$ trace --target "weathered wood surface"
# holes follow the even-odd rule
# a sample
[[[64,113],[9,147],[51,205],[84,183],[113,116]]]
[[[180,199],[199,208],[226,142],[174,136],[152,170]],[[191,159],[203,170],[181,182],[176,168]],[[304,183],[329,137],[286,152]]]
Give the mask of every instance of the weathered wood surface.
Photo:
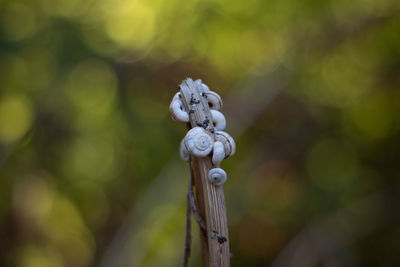
[[[206,224],[206,236],[201,235],[202,248],[203,266],[211,267],[218,266],[230,267],[230,256],[228,230],[225,201],[223,189],[222,185],[217,187],[207,179],[208,172],[212,167],[211,157],[199,158],[191,156],[191,166],[194,176],[194,181],[196,192],[196,198],[199,211]],[[203,88],[192,80],[188,78],[182,82],[180,86],[181,92],[181,98],[186,108],[189,112],[190,122],[190,127],[202,126],[214,136],[213,132],[212,117],[207,100],[202,96]]]

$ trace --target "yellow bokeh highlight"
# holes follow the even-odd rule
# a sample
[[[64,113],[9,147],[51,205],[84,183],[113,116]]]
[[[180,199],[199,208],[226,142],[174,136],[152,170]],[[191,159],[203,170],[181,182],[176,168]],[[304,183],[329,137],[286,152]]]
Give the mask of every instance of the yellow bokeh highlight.
[[[51,250],[46,248],[33,245],[28,245],[22,249],[19,255],[19,262],[18,267],[63,267],[64,265],[62,259],[58,254]]]
[[[52,208],[46,217],[43,223],[43,229],[45,229],[49,241],[53,248],[58,250],[59,252],[71,266],[81,267],[86,266],[91,262],[95,248],[95,244],[91,233],[83,221],[75,205],[68,199],[59,193],[56,193],[53,202]]]
[[[98,60],[88,60],[79,64],[71,71],[66,84],[66,93],[69,98],[78,109],[78,110],[82,112],[83,117],[92,116],[91,119],[94,117],[103,117],[108,113],[115,96],[117,85],[117,79],[115,73],[105,62]]]
[[[30,101],[25,97],[21,95],[12,95],[4,97],[0,100],[0,140],[6,143],[11,143],[16,141],[20,138],[26,133],[30,126],[32,122],[33,116],[33,112]]]
[[[375,139],[384,138],[388,136],[397,125],[395,123],[395,117],[396,112],[393,103],[390,99],[383,95],[373,95],[365,99],[351,111],[351,118],[353,122],[360,132],[366,137],[370,139]]]
[[[70,145],[66,152],[66,157],[63,163],[63,169],[65,170],[65,174],[71,179],[79,179],[84,178],[96,180],[108,180],[112,179],[117,168],[117,163],[115,159],[115,150],[112,141],[106,138],[105,139],[97,137],[89,137],[87,138],[80,138]]]
[[[106,22],[106,31],[109,37],[117,44],[124,48],[133,48],[142,49],[148,46],[153,37],[155,30],[155,17],[154,10],[145,4],[147,2],[139,1],[136,5],[122,13],[118,13],[115,15],[108,18]]]

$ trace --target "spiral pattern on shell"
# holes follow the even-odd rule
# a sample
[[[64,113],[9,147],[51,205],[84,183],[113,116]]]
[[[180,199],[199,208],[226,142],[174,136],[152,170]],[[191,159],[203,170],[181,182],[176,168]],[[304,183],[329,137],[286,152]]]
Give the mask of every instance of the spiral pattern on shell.
[[[225,154],[225,158],[229,158],[235,154],[236,149],[236,145],[234,139],[227,133],[223,131],[216,131],[215,134],[215,140],[221,142],[224,146]]]
[[[207,100],[207,101],[209,105],[210,109],[219,110],[222,108],[223,104],[221,97],[216,93],[212,91],[207,91],[203,93],[203,94]]]
[[[222,185],[227,179],[227,175],[225,171],[223,169],[219,168],[212,168],[214,169],[210,169],[208,173],[208,180],[212,183],[216,185]]]
[[[198,157],[204,157],[208,155],[211,151],[213,148],[213,140],[209,133],[201,127],[194,127],[188,132],[185,138],[185,145],[190,154],[191,154]]]

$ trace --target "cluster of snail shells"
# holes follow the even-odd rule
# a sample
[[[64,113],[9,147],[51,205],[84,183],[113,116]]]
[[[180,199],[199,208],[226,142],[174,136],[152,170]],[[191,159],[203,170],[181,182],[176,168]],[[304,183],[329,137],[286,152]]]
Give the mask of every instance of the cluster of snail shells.
[[[209,89],[205,84],[201,83],[201,80],[194,81],[203,87],[204,92],[202,96],[206,97],[210,107],[210,111],[213,119],[214,131],[211,133],[202,127],[195,127],[189,130],[185,137],[182,140],[180,144],[180,155],[182,159],[188,162],[190,161],[190,156],[201,157],[205,157],[212,154],[212,161],[214,168],[210,169],[208,176],[209,181],[216,185],[222,185],[227,179],[227,174],[220,166],[222,160],[229,158],[235,153],[236,146],[232,137],[227,133],[223,131],[226,126],[226,121],[224,115],[219,111],[222,107],[223,103],[219,95]],[[189,122],[189,114],[185,109],[179,93],[174,96],[170,106],[171,117],[176,121],[183,122]]]

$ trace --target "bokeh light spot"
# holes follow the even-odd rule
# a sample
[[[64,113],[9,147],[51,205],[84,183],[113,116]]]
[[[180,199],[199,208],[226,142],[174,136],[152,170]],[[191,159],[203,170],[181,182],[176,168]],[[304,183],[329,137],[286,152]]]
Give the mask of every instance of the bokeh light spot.
[[[13,142],[17,140],[24,135],[30,126],[32,122],[32,109],[31,104],[28,99],[21,95],[15,95],[11,96],[7,96],[0,100],[0,140],[9,143]]]
[[[19,255],[19,267],[63,267],[62,258],[58,254],[53,251],[49,250],[45,248],[33,245],[28,245],[22,249]]]
[[[102,117],[108,113],[114,98],[117,87],[117,79],[113,70],[104,62],[97,60],[88,60],[77,65],[72,71],[66,85],[66,93],[73,103],[82,113],[85,116],[89,115]]]
[[[394,115],[396,113],[391,102],[385,97],[381,95],[373,95],[375,96],[368,97],[352,110],[351,117],[354,123],[364,136],[372,139],[383,138],[389,135],[391,131],[394,127]]]
[[[155,17],[154,10],[150,8],[141,1],[136,4],[133,8],[127,10],[122,14],[117,14],[116,16],[112,16],[107,20],[106,27],[107,32],[110,38],[118,44],[123,47],[138,48],[136,49],[144,48],[148,45],[154,34],[154,21]]]
[[[79,179],[81,178],[106,180],[111,179],[116,168],[115,153],[114,147],[111,140],[105,140],[101,138],[92,137],[94,138],[80,138],[73,142],[67,151],[65,159],[63,163],[63,167],[65,171],[65,175],[72,179]]]
[[[43,226],[53,247],[57,249],[66,261],[69,266],[76,266],[80,267],[86,266],[91,262],[95,246],[92,234],[91,233],[84,223],[78,211],[72,202],[59,193],[58,192],[55,196],[52,208],[45,220]]]

